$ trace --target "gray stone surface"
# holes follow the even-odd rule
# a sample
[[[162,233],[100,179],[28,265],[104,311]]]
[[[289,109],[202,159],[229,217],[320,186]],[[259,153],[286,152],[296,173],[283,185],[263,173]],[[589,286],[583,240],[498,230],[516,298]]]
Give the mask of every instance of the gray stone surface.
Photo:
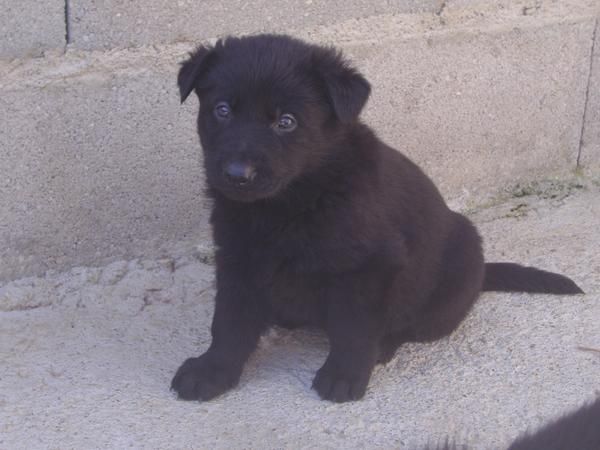
[[[430,344],[405,345],[387,366],[376,369],[364,400],[343,406],[321,401],[310,387],[312,377],[327,355],[327,340],[318,332],[276,330],[264,337],[246,368],[238,388],[208,403],[178,402],[168,390],[171,377],[182,360],[208,348],[213,294],[213,268],[193,258],[122,261],[101,267],[79,268],[49,277],[18,280],[0,288],[0,354],[0,447],[8,449],[33,448],[379,448],[416,449],[449,436],[473,449],[499,449],[517,435],[600,395],[600,324],[600,189],[592,184],[587,189],[549,191],[539,188],[540,196],[523,196],[472,216],[482,232],[489,260],[512,260],[560,271],[574,278],[588,295],[566,296],[485,293],[461,327],[449,338]]]
[[[25,0],[16,1],[12,0],[0,0],[0,58],[7,59],[16,57],[39,56],[44,50],[59,48],[63,49],[66,43],[65,38],[65,0],[53,0],[47,1]]]
[[[0,280],[80,264],[99,263],[106,257],[126,258],[147,254],[158,255],[178,243],[190,249],[201,240],[206,227],[200,149],[195,132],[193,104],[180,107],[175,83],[176,63],[154,68],[148,60],[143,67],[128,67],[125,60],[121,71],[113,59],[110,70],[87,70],[78,65],[89,63],[87,58],[59,62],[59,77],[36,86],[35,75],[30,74],[25,78],[34,84],[6,87],[0,98],[3,119],[0,123],[0,146],[3,155],[0,173]]]
[[[482,200],[493,191],[492,186],[504,186],[549,174],[573,170],[577,161],[589,63],[589,43],[594,27],[593,18],[578,22],[554,22],[541,26],[527,26],[485,32],[470,30],[453,33],[438,33],[375,44],[349,43],[346,48],[362,68],[373,86],[372,98],[364,116],[385,140],[417,161],[435,181],[447,197],[464,204]]]
[[[586,115],[586,120],[584,125],[580,163],[584,170],[600,173],[600,23],[597,19],[596,28],[595,41],[593,59],[592,57],[590,80],[587,93],[588,97]]]
[[[70,0],[71,16],[72,46],[87,49],[101,49],[145,45],[178,41],[193,41],[231,34],[271,31],[283,32],[288,30],[327,24],[341,20],[380,14],[409,13],[426,11],[431,12],[438,10],[443,0],[396,0],[392,2],[382,0],[368,1],[281,0],[273,1],[262,0],[253,2],[238,0],[224,2],[220,0],[207,0],[200,2],[188,0],[173,1],[157,0],[146,1],[138,0],[132,1],[112,0],[101,2],[93,0]]]
[[[525,16],[532,16],[543,15],[546,10],[565,7],[571,10],[581,8],[591,8],[600,9],[596,0],[501,0],[445,0],[444,12],[462,9],[482,12],[483,11],[518,8],[521,14]]]

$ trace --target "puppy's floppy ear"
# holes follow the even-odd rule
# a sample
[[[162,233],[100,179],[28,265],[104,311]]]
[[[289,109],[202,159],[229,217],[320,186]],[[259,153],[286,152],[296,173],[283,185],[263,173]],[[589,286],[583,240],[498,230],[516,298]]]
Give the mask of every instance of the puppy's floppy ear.
[[[342,122],[348,123],[356,120],[367,101],[371,90],[370,85],[366,79],[355,69],[346,62],[339,51],[332,48],[320,48],[313,53],[313,67],[324,84],[331,105],[338,119]]]
[[[194,52],[190,53],[190,58],[183,62],[180,70],[178,74],[178,84],[180,92],[181,102],[182,104],[192,91],[198,82],[213,63],[216,55],[213,47],[207,46],[199,46]]]

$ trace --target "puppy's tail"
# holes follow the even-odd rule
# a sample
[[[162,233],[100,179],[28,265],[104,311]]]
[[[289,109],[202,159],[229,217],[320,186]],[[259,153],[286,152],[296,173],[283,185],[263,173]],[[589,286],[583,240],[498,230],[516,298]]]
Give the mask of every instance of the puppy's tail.
[[[524,292],[535,293],[546,293],[563,295],[572,294],[583,294],[584,292],[568,277],[555,273],[546,271],[532,267],[527,267],[513,263],[485,263],[485,276],[482,291]]]

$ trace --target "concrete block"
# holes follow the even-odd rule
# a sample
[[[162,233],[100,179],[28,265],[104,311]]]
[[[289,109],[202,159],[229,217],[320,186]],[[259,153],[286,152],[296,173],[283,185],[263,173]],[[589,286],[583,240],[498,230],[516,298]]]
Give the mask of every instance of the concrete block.
[[[33,0],[25,0],[16,2],[12,0],[0,0],[0,10],[2,14],[0,21],[0,58],[7,59],[25,56],[38,56],[45,50],[56,48],[63,48],[65,44],[65,4],[64,0],[37,1]]]
[[[587,92],[587,104],[583,131],[582,146],[580,158],[580,164],[585,170],[593,172],[596,176],[600,176],[600,24],[597,20],[595,37],[594,50],[590,67],[591,72]]]
[[[372,97],[364,118],[374,126],[382,138],[417,161],[435,181],[447,198],[455,199],[458,205],[467,205],[473,200],[481,201],[498,187],[574,169],[576,165],[589,63],[589,43],[594,27],[593,17],[581,21],[549,23],[543,26],[502,29],[484,33],[474,30],[452,33],[437,33],[381,44],[358,44],[347,47],[374,86]]]
[[[382,14],[433,12],[440,8],[443,0],[398,0],[391,2],[386,0],[362,1],[286,0],[249,2],[242,0],[223,1],[219,0],[206,0],[201,2],[182,0],[175,2],[163,0],[140,1],[109,0],[102,2],[91,0],[71,0],[70,5],[72,46],[84,49],[103,49],[156,44],[180,41],[193,41],[230,34],[271,31],[285,32],[289,30],[328,24],[336,21]]]
[[[170,255],[177,245],[185,241],[188,250],[201,241],[201,233],[206,230],[200,149],[195,131],[193,102],[181,108],[175,83],[177,64],[173,59],[168,66],[153,67],[150,61],[136,74],[126,65],[120,73],[114,60],[109,62],[110,71],[97,67],[88,72],[79,65],[82,61],[68,62],[78,67],[76,74],[68,74],[62,62],[56,69],[60,76],[51,80],[34,81],[35,86],[22,85],[4,87],[0,96],[0,147],[2,154],[0,175],[0,280],[78,265],[92,265],[116,258],[151,254],[160,257],[167,247]]]

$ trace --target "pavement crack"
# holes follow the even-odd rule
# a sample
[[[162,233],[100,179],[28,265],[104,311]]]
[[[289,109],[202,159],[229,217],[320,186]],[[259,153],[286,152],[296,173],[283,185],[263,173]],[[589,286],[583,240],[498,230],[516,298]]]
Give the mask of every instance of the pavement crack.
[[[435,11],[435,15],[439,17],[440,23],[441,25],[445,25],[445,20],[442,16],[447,6],[448,0],[443,0],[440,6],[436,12]]]
[[[53,304],[49,303],[39,302],[41,303],[29,304],[21,304],[13,305],[9,307],[5,308],[0,308],[0,313],[3,312],[7,313],[21,311],[28,311],[40,309],[45,308],[51,308]]]
[[[67,47],[71,42],[70,18],[70,5],[69,0],[65,0],[64,7],[65,32],[65,52],[67,48]]]
[[[580,168],[582,151],[584,143],[589,102],[590,93],[590,89],[592,78],[596,39],[599,22],[598,18],[596,18],[592,35],[592,40],[590,52],[587,82],[584,99],[584,103],[581,128],[576,164],[576,168]]]
[[[542,6],[540,0],[536,0],[533,6],[524,6],[522,9],[522,15],[526,16],[529,15],[534,15],[539,12]]]

